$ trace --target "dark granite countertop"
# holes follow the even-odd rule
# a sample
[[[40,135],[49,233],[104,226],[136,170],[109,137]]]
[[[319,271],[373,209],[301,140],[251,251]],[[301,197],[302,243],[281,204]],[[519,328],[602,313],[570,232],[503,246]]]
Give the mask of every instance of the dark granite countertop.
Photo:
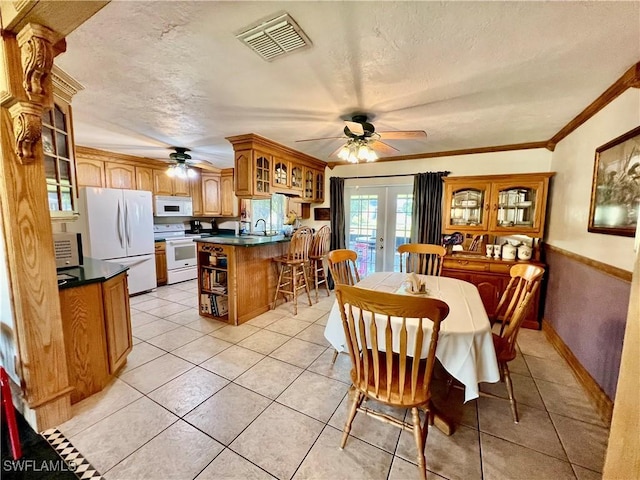
[[[103,282],[120,274],[127,271],[130,267],[114,263],[106,262],[101,260],[84,257],[82,266],[70,268],[58,269],[57,272],[59,289],[72,288],[92,283]]]
[[[252,235],[239,236],[231,235],[221,235],[215,235],[193,240],[200,243],[209,243],[223,245],[229,245],[249,247],[277,243],[290,242],[291,238],[283,235],[270,236]]]

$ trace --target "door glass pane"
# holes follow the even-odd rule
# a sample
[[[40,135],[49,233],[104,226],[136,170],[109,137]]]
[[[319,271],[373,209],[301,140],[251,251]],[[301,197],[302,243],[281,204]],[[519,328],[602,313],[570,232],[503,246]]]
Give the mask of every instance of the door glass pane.
[[[43,126],[42,132],[43,150],[45,154],[55,155],[55,152],[53,144],[53,136],[52,131],[50,128]]]
[[[501,190],[498,197],[498,208],[497,217],[498,225],[502,227],[524,227],[533,226],[535,204],[536,202],[536,189],[514,187],[509,189]]]
[[[56,147],[58,155],[66,158],[70,158],[69,157],[67,142],[67,137],[64,133],[56,132]]]
[[[358,256],[357,263],[359,275],[363,277],[375,271],[376,261],[376,248],[378,213],[378,201],[379,199],[377,194],[350,195],[350,217],[348,239],[348,248],[357,252]]]
[[[450,226],[475,226],[483,223],[483,219],[484,191],[475,189],[465,189],[453,193],[451,203]]]
[[[59,205],[58,194],[56,185],[47,184],[48,201],[50,210],[60,210]]]
[[[56,162],[54,158],[45,155],[44,160],[45,170],[45,174],[47,181],[57,182],[56,167]]]
[[[52,112],[51,110],[47,110],[42,116],[42,122],[46,124],[51,126],[53,125],[53,121]]]
[[[54,124],[57,129],[61,130],[66,131],[65,116],[61,109],[56,105],[54,108]]]
[[[410,243],[411,239],[412,212],[413,202],[413,194],[399,194],[396,196],[395,209],[395,230],[394,234],[395,240],[394,244],[395,244],[393,264],[393,271],[400,271],[400,256],[397,250],[398,246],[406,243]]]
[[[60,197],[63,211],[72,211],[73,209],[71,190],[71,187],[60,187]]]
[[[69,185],[71,180],[71,162],[63,159],[59,159],[59,165],[60,183],[63,185]]]

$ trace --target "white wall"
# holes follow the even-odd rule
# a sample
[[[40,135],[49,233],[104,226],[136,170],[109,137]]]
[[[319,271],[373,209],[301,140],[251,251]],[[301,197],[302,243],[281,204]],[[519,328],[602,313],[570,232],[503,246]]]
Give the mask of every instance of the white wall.
[[[632,272],[633,264],[633,238],[587,232],[592,181],[596,148],[640,125],[640,90],[631,88],[559,143],[552,155],[551,170],[556,172],[552,185],[548,217],[547,242],[551,245]]]

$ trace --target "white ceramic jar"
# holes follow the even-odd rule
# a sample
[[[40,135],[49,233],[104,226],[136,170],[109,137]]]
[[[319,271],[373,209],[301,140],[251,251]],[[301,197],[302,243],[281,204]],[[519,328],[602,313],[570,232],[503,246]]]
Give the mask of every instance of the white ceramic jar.
[[[502,259],[505,260],[515,260],[516,256],[516,252],[517,250],[515,246],[507,242],[502,248]]]
[[[517,252],[518,259],[523,260],[529,260],[531,257],[532,253],[532,249],[529,245],[525,244],[523,244],[518,247]]]

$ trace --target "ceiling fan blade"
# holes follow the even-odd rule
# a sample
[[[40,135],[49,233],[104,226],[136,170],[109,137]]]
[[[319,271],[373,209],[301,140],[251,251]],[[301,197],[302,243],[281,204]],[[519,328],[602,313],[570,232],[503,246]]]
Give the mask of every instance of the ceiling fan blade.
[[[363,126],[361,123],[350,121],[345,121],[345,123],[347,127],[353,134],[358,135],[364,135],[364,131]]]
[[[347,137],[343,136],[338,136],[334,137],[325,137],[309,139],[297,140],[294,141],[296,142],[304,142],[313,141],[335,139],[344,139]]]
[[[377,132],[381,137],[382,139],[389,140],[394,140],[417,139],[423,139],[428,137],[425,131],[385,131],[383,132]]]
[[[336,157],[338,153],[343,147],[343,145],[341,145],[330,154],[327,158],[329,158]]]
[[[377,151],[387,155],[393,155],[400,151],[394,147],[383,142],[379,140],[374,141],[370,141],[369,144],[370,147]]]

